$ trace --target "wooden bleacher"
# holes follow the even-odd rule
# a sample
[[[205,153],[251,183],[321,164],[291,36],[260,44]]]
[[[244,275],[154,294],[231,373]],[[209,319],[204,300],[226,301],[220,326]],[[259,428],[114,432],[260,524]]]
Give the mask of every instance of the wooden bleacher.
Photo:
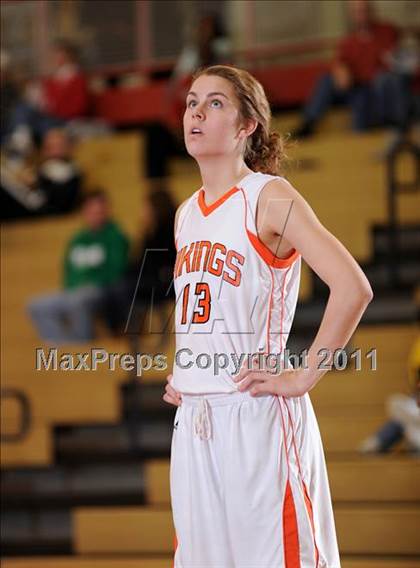
[[[147,507],[113,508],[78,508],[74,513],[75,546],[77,554],[156,554],[164,552],[170,554],[173,549],[173,529],[170,509],[164,511]],[[420,511],[418,507],[386,505],[380,507],[368,505],[356,508],[351,505],[335,505],[335,516],[341,554],[366,554],[413,555],[420,554],[420,544],[418,540],[418,528],[420,521]]]
[[[363,504],[364,502],[377,503],[386,502],[390,503],[407,502],[411,500],[420,500],[420,487],[417,481],[420,474],[420,461],[403,455],[395,456],[385,456],[365,457],[359,460],[346,456],[336,456],[327,464],[331,491],[335,503],[344,503]],[[169,485],[169,461],[165,459],[156,459],[145,462],[145,471],[147,491],[147,501],[150,506],[157,507],[168,506],[170,502]]]
[[[408,391],[408,384],[405,378],[405,363],[410,346],[416,337],[417,327],[409,325],[383,327],[371,326],[359,328],[352,340],[352,346],[360,348],[365,355],[373,345],[377,347],[378,371],[370,370],[370,360],[362,359],[362,371],[349,370],[329,372],[311,393],[311,398],[316,409],[326,449],[331,452],[354,451],[361,439],[377,428],[385,418],[384,402],[389,394]],[[35,371],[34,365],[36,341],[25,342],[26,356],[21,358],[22,348],[16,345],[9,348],[3,366],[3,385],[22,389],[31,399],[35,430],[26,441],[4,444],[2,448],[2,466],[19,465],[20,456],[25,455],[24,465],[28,465],[31,455],[36,464],[48,463],[49,434],[48,427],[54,424],[76,423],[115,422],[119,421],[118,387],[127,373],[110,372],[103,365],[94,373],[82,371]],[[108,339],[100,341],[100,347],[113,352],[124,352],[127,348],[123,341]],[[146,371],[141,380],[150,383],[164,384],[167,372]],[[3,414],[7,430],[14,430],[13,421],[20,417],[8,406]],[[173,359],[174,348],[172,341],[166,352],[169,364]],[[36,456],[32,443],[39,444],[40,456]],[[77,346],[72,346],[64,351],[77,352]],[[87,346],[80,346],[79,350],[85,351]],[[23,449],[19,449],[20,444],[24,444]]]
[[[400,452],[390,456],[362,457],[354,453],[360,441],[382,424],[385,418],[384,404],[388,395],[409,390],[405,375],[408,352],[418,332],[417,325],[406,324],[359,327],[349,346],[365,354],[374,346],[377,350],[378,371],[369,371],[369,360],[362,359],[362,371],[330,372],[311,393],[325,447],[344,568],[419,568],[420,563],[412,558],[420,552],[416,528],[420,523],[418,478],[420,462]],[[65,243],[79,223],[75,215],[66,218],[14,223],[2,227],[2,324],[6,332],[2,338],[2,387],[19,388],[30,397],[33,416],[33,427],[24,441],[1,444],[1,468],[46,467],[54,462],[54,427],[58,424],[75,424],[117,423],[121,417],[119,387],[127,374],[107,371],[102,367],[96,373],[47,371],[40,373],[34,370],[35,347],[41,346],[24,310],[29,298],[60,286],[60,262]],[[383,164],[375,155],[386,145],[383,133],[356,135],[339,130],[347,116],[339,111],[325,121],[325,134],[300,144],[292,154],[308,167],[290,172],[289,178],[309,202],[321,220],[347,247],[359,261],[368,261],[372,256],[371,224],[386,222],[386,189]],[[159,568],[171,566],[173,531],[169,507],[168,460],[146,461],[145,468],[148,506],[122,507],[75,507],[72,512],[75,557],[6,558],[2,563],[3,568]],[[117,219],[131,236],[137,235],[139,209],[148,188],[141,165],[142,137],[134,133],[120,133],[111,137],[83,142],[76,151],[90,186],[102,186],[111,194]],[[200,186],[199,175],[193,163],[178,159],[172,162],[172,175],[168,183],[180,202]],[[420,221],[418,193],[399,197],[400,219],[404,222]],[[2,407],[2,431],[14,431],[19,423],[19,411],[10,399]],[[96,345],[112,352],[126,352],[126,341],[101,336]],[[308,299],[313,291],[309,268],[304,264],[300,300]],[[146,372],[141,380],[163,386],[167,373]],[[295,114],[274,119],[280,130],[287,131],[296,121]],[[90,346],[70,346],[65,352],[86,351]],[[172,338],[166,351],[170,363],[173,357],[174,346]]]

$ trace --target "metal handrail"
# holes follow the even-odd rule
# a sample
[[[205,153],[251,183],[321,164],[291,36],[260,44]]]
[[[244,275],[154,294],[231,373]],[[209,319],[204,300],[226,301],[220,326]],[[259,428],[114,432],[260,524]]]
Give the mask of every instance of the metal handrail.
[[[396,289],[400,283],[399,266],[398,262],[400,249],[399,245],[398,232],[399,223],[398,214],[398,195],[402,193],[411,193],[420,191],[420,147],[409,138],[408,133],[388,151],[386,166],[387,170],[388,196],[388,243],[389,247],[388,264],[388,269],[392,286]],[[416,169],[414,180],[407,182],[400,182],[397,178],[397,163],[399,159],[403,154],[408,154],[412,155],[415,161]]]
[[[9,433],[5,433],[1,432],[0,440],[3,443],[17,442],[25,438],[31,427],[32,423],[32,416],[29,398],[27,396],[23,391],[15,388],[2,388],[0,391],[0,399],[2,403],[7,398],[17,400],[21,407],[21,416],[20,427],[17,432]]]

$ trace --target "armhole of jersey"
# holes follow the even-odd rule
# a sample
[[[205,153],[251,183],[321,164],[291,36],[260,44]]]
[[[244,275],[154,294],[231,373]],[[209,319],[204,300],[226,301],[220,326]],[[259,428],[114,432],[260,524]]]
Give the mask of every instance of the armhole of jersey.
[[[277,257],[260,239],[257,232],[257,217],[258,203],[261,192],[268,182],[280,176],[271,176],[265,175],[262,184],[251,190],[250,195],[252,204],[246,199],[245,192],[241,189],[244,198],[245,216],[244,222],[245,224],[245,229],[251,244],[257,253],[268,266],[278,269],[284,269],[290,267],[300,256],[299,252],[295,249],[292,250],[288,257],[284,258]],[[249,216],[252,220],[251,229],[249,228],[248,221]]]

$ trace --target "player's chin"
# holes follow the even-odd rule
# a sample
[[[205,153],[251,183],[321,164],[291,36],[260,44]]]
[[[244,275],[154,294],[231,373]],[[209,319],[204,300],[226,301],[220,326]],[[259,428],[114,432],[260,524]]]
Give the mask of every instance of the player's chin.
[[[194,142],[192,143],[186,143],[186,149],[189,155],[195,159],[207,156],[211,153],[207,150],[209,149],[203,146],[205,145],[201,145],[198,143]]]
[[[223,154],[223,149],[219,146],[213,147],[215,146],[207,143],[203,143],[199,141],[195,141],[191,142],[187,141],[185,145],[187,151],[190,156],[196,159],[202,158],[206,158],[216,156]]]

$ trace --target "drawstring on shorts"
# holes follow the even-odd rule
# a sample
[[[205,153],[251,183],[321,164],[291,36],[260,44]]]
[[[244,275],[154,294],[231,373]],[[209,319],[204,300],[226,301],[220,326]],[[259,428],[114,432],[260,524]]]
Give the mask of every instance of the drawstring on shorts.
[[[188,406],[194,406],[193,424],[194,434],[203,440],[209,440],[213,435],[211,420],[212,407],[224,406],[225,405],[239,404],[244,401],[251,399],[249,392],[236,391],[231,393],[199,394],[182,393],[182,404]]]
[[[195,433],[199,438],[203,440],[207,440],[211,438],[211,428],[210,411],[210,407],[208,402],[205,398],[201,398],[198,406],[195,411],[194,422],[194,429]]]

